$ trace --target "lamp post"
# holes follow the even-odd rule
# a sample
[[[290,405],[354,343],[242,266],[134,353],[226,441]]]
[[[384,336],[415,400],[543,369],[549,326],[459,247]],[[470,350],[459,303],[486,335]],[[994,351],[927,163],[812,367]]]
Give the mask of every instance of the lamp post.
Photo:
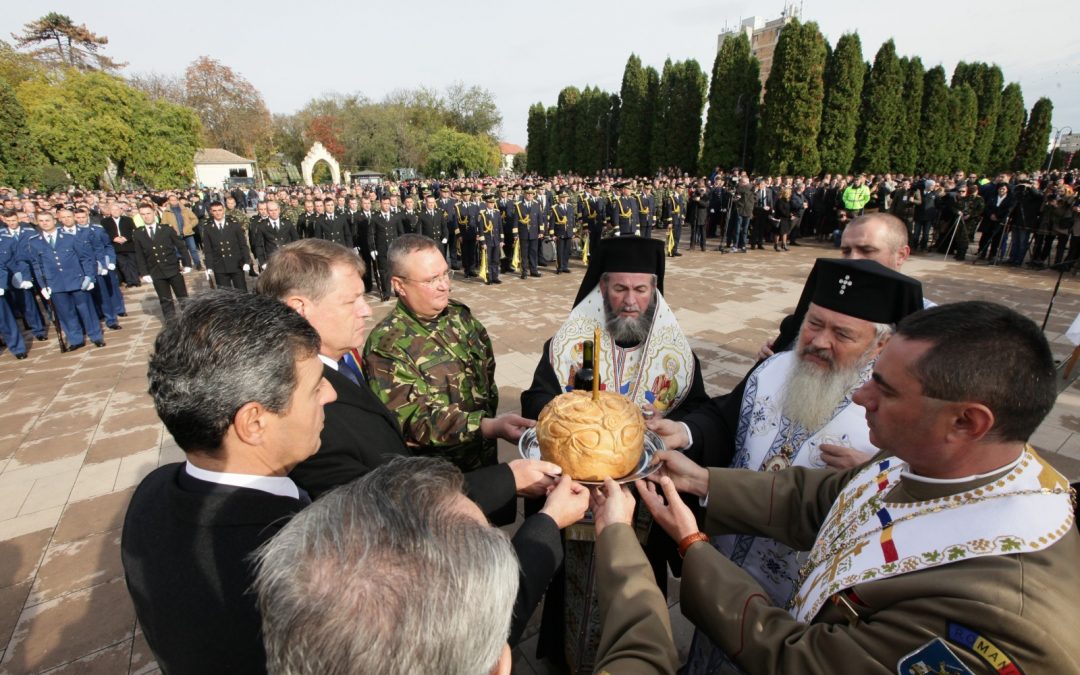
[[[1071,126],[1064,126],[1056,129],[1056,131],[1049,155],[1047,164],[1045,169],[1048,173],[1052,164],[1053,156],[1059,145],[1062,134],[1066,132],[1070,135],[1073,131]]]

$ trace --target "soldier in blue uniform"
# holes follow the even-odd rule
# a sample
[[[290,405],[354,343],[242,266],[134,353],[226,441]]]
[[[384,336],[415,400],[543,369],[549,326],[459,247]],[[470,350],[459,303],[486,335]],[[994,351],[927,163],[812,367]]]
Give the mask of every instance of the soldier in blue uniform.
[[[443,211],[446,216],[447,226],[447,250],[449,263],[452,270],[460,270],[461,268],[458,250],[457,235],[458,224],[456,218],[456,199],[452,196],[453,190],[447,187],[440,189],[440,195],[437,201],[437,207]]]
[[[512,210],[514,221],[513,231],[519,240],[521,272],[521,278],[525,279],[527,275],[534,277],[541,277],[538,270],[539,242],[543,232],[543,222],[544,216],[540,203],[534,199],[536,192],[534,187],[530,186],[525,189],[525,198],[522,202],[515,204]]]
[[[0,331],[0,335],[9,350],[18,359],[25,359],[27,354],[27,348],[13,312],[7,301],[7,296],[16,292],[20,292],[12,282],[13,270],[18,264],[18,240],[14,237],[0,235],[0,297]]]
[[[95,287],[91,293],[91,297],[98,316],[104,319],[108,328],[115,331],[121,329],[117,318],[126,312],[116,273],[116,253],[109,236],[102,226],[91,224],[89,210],[82,206],[74,212],[73,217],[78,232],[84,233],[92,248],[97,266],[97,274]]]
[[[614,231],[612,236],[629,236],[640,235],[640,216],[637,200],[631,195],[630,182],[623,182],[618,184],[620,195],[611,199],[609,217]]]
[[[5,227],[0,228],[0,237],[8,237],[14,240],[14,257],[11,262],[12,290],[5,297],[13,314],[17,317],[21,316],[26,326],[33,334],[38,341],[45,341],[47,337],[47,327],[34,295],[32,274],[27,256],[26,245],[28,238],[37,233],[33,228],[20,223],[19,214],[13,210],[6,210],[2,215]]]
[[[640,236],[651,239],[652,229],[655,223],[656,213],[656,200],[651,191],[653,187],[647,182],[642,185],[641,192],[637,197],[639,212]]]
[[[565,188],[558,193],[557,203],[552,205],[548,214],[548,235],[554,239],[556,247],[556,256],[557,262],[556,273],[570,273],[569,262],[572,241],[576,228],[576,210],[568,205],[569,192]]]
[[[96,346],[103,347],[105,343],[100,323],[93,308],[89,292],[94,288],[97,269],[92,250],[84,235],[73,234],[57,229],[54,214],[43,211],[36,216],[40,233],[30,237],[27,242],[27,255],[44,298],[52,301],[62,329],[67,337],[70,350],[83,347],[87,334]]]
[[[465,272],[466,277],[476,276],[476,266],[479,262],[476,258],[476,227],[471,214],[475,211],[470,203],[471,192],[467,187],[459,191],[461,199],[455,203],[453,207],[452,218],[457,234],[460,247],[461,265]]]
[[[204,256],[206,260],[206,269],[213,272],[216,285],[223,288],[232,288],[247,292],[245,273],[250,271],[248,240],[240,224],[226,214],[223,205],[219,202],[214,202],[209,207],[211,218],[203,225],[203,236]]]
[[[663,212],[663,217],[666,227],[670,228],[670,249],[668,253],[669,258],[683,255],[678,250],[682,227],[685,220],[686,206],[686,197],[681,188],[675,184],[664,199]]]
[[[607,201],[599,194],[599,182],[591,182],[588,187],[588,193],[578,203],[578,218],[584,224],[588,231],[590,249],[594,251],[602,236],[604,223],[607,219]]]
[[[486,255],[487,278],[485,284],[502,284],[499,278],[501,249],[503,248],[503,224],[502,215],[496,205],[495,194],[486,194],[483,198],[485,205],[478,213],[477,220],[477,227]]]
[[[174,294],[177,300],[187,297],[186,285],[181,274],[180,261],[183,260],[183,273],[189,272],[191,268],[191,261],[187,248],[180,239],[175,230],[158,222],[156,209],[149,203],[141,203],[137,209],[146,227],[136,229],[133,233],[138,270],[144,283],[152,283],[166,320],[171,319],[175,314]]]

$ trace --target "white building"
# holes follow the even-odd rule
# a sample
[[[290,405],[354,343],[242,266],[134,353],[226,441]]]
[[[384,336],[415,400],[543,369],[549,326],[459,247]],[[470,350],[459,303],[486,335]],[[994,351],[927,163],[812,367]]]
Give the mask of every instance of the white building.
[[[201,148],[196,151],[194,159],[195,177],[197,184],[211,188],[225,188],[230,178],[255,178],[255,161],[241,157],[224,149],[218,148]]]
[[[738,28],[726,30],[718,35],[718,52],[727,38],[736,36],[740,33],[744,33],[750,41],[752,55],[758,59],[760,66],[760,80],[762,87],[762,96],[772,65],[773,57],[781,30],[795,18],[799,17],[801,13],[801,6],[789,1],[785,5],[780,17],[771,21],[756,15],[742,20]]]
[[[499,147],[500,155],[502,160],[502,164],[500,168],[500,174],[504,176],[513,174],[513,169],[514,159],[516,155],[525,152],[525,149],[518,145],[507,142],[500,142]]]

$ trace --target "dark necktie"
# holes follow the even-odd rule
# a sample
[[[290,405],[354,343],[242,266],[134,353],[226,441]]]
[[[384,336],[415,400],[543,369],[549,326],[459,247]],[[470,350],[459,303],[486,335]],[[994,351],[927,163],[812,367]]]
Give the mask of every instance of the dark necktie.
[[[363,386],[361,383],[362,375],[359,367],[350,356],[346,355],[338,361],[339,371],[341,373],[358,386]]]

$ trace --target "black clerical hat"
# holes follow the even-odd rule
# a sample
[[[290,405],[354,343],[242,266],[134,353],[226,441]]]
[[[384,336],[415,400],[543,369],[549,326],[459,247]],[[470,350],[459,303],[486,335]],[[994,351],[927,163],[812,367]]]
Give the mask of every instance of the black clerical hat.
[[[577,305],[599,284],[602,274],[612,272],[622,272],[655,274],[657,278],[657,289],[662,295],[665,264],[664,244],[661,240],[634,236],[626,236],[602,239],[596,242],[590,242],[590,257],[588,266],[573,306]]]
[[[819,258],[809,276],[803,294],[804,301],[809,291],[809,301],[819,306],[853,317],[877,323],[894,324],[906,316],[923,308],[922,289],[920,281],[888,268],[875,261],[863,259],[841,259]]]

